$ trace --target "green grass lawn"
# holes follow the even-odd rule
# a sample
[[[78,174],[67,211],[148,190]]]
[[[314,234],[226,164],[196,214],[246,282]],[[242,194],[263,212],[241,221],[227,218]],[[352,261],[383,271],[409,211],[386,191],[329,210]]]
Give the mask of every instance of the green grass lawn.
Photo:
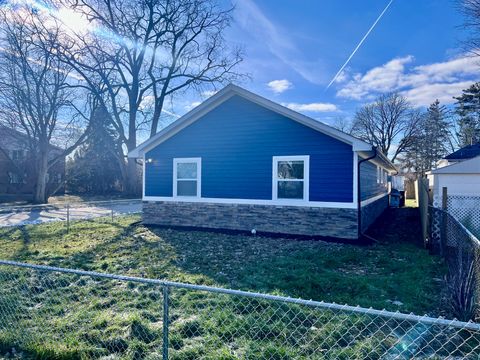
[[[427,251],[409,243],[381,243],[370,246],[356,246],[315,241],[304,241],[190,231],[148,228],[136,223],[140,218],[136,216],[119,217],[114,223],[102,221],[74,222],[69,233],[65,234],[65,223],[55,223],[17,228],[0,228],[0,253],[4,259],[71,268],[130,275],[272,293],[318,300],[409,312],[436,314],[440,308],[440,296],[444,271],[438,258],[429,255]],[[401,301],[403,306],[392,305],[391,301]]]
[[[444,269],[439,259],[411,242],[387,241],[364,247],[342,244],[190,231],[149,228],[138,223],[139,216],[124,216],[111,223],[104,219],[73,223],[67,235],[63,222],[17,228],[0,228],[0,257],[4,259],[72,268],[272,293],[295,297],[421,314],[448,315],[442,308],[442,295]],[[35,308],[38,304],[42,304],[35,317],[18,315],[15,319],[23,328],[33,328],[45,338],[25,343],[15,343],[16,332],[0,332],[0,353],[10,351],[13,343],[32,356],[48,358],[53,352],[57,358],[80,358],[81,351],[92,352],[113,347],[126,358],[146,358],[143,354],[158,346],[161,336],[161,309],[159,290],[145,285],[86,280],[75,276],[50,274],[40,280],[28,271],[21,271],[15,276],[9,274],[10,269],[1,266],[0,279],[20,279],[32,287],[28,301],[17,306],[18,310]],[[241,309],[242,323],[228,313],[245,307],[238,298],[232,308],[231,299],[179,291],[172,296],[174,320],[171,338],[173,358],[184,359],[289,358],[315,358],[312,353],[305,357],[294,357],[295,343],[282,348],[269,335],[253,341],[239,329],[251,329],[253,312],[246,314]],[[286,316],[272,322],[272,313],[264,323],[268,330],[254,332],[267,334],[283,333],[278,327],[298,320],[301,316],[292,309],[288,314],[297,314],[291,319]],[[0,317],[2,305],[9,306],[19,295],[17,287],[12,284],[0,288]],[[305,331],[329,326],[317,316],[314,327],[311,323],[301,323]],[[245,335],[236,343],[221,341],[226,335],[240,332]],[[34,280],[58,284],[50,289],[35,290]],[[356,355],[373,338],[367,337],[352,348]],[[71,334],[61,347],[55,342],[59,332]],[[135,334],[138,330],[153,337],[148,341],[138,339]],[[343,358],[334,352],[329,356],[317,358]],[[211,309],[201,317],[199,309]],[[345,319],[332,322],[345,324]],[[63,320],[66,311],[70,320]],[[262,305],[256,302],[255,307],[261,309]]]

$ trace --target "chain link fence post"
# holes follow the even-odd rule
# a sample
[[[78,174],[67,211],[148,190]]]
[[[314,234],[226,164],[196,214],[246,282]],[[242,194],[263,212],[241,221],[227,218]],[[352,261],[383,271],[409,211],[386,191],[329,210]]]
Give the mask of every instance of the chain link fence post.
[[[168,357],[169,339],[169,288],[166,284],[163,287],[163,344],[162,359],[164,360],[168,360],[169,356]]]
[[[69,233],[70,223],[70,205],[71,204],[67,203],[67,233]]]

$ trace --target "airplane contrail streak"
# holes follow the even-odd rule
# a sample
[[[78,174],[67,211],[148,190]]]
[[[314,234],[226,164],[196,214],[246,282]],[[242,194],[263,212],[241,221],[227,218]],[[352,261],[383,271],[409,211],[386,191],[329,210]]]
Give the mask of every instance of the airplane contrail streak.
[[[333,83],[348,64],[355,54],[362,45],[372,31],[383,16],[393,2],[395,0],[390,0],[386,7],[384,9],[380,14],[375,21],[361,40],[358,44],[345,62],[335,75],[328,85],[325,90],[329,90],[328,89]]]

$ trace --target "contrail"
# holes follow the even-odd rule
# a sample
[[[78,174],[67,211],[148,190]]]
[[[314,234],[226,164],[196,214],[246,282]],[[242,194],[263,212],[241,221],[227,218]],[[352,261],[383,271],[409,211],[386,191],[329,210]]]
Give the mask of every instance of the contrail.
[[[393,2],[395,0],[390,0],[386,7],[384,9],[380,14],[367,32],[361,40],[356,47],[342,66],[335,75],[328,85],[325,90],[329,90],[328,89],[333,83],[348,64],[355,54],[360,47],[367,38],[371,32],[375,27],[379,21],[383,16]]]

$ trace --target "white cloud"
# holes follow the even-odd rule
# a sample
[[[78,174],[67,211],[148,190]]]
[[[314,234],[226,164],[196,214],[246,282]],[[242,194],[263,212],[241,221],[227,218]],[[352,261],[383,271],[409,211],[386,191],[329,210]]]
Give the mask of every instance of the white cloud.
[[[442,104],[449,104],[455,102],[454,96],[459,96],[463,89],[469,88],[473,81],[461,81],[459,82],[450,83],[428,84],[424,85],[402,92],[412,104],[419,107],[424,106],[429,106],[437,98]]]
[[[295,111],[302,112],[331,112],[338,111],[338,107],[335,104],[327,103],[282,103],[282,105],[287,107]]]
[[[202,94],[201,95],[206,98],[210,97],[214,95],[219,91],[216,90],[209,90],[202,92]]]
[[[270,81],[267,85],[273,92],[279,94],[293,87],[293,84],[289,81],[285,79],[281,79],[283,80],[276,80]]]
[[[188,111],[189,111],[198,106],[203,102],[198,101],[194,101],[187,105],[185,105],[185,109]]]
[[[334,83],[338,83],[339,84],[346,81],[348,78],[348,73],[349,69],[347,68],[346,68],[340,72],[336,77],[334,81]]]
[[[473,82],[480,80],[480,66],[478,58],[464,56],[441,62],[416,66],[411,66],[415,59],[411,55],[394,59],[381,66],[376,67],[363,74],[359,73],[349,76],[349,80],[345,84],[337,93],[337,96],[357,100],[369,100],[381,93],[393,91],[398,91],[405,95],[414,106],[427,106],[437,98],[446,105],[454,102],[453,96],[458,95]]]
[[[337,93],[337,96],[359,100],[366,98],[373,93],[387,92],[397,88],[405,70],[405,65],[413,61],[413,56],[406,56],[406,57],[394,59],[381,66],[372,69],[363,74],[358,73],[354,75]]]

